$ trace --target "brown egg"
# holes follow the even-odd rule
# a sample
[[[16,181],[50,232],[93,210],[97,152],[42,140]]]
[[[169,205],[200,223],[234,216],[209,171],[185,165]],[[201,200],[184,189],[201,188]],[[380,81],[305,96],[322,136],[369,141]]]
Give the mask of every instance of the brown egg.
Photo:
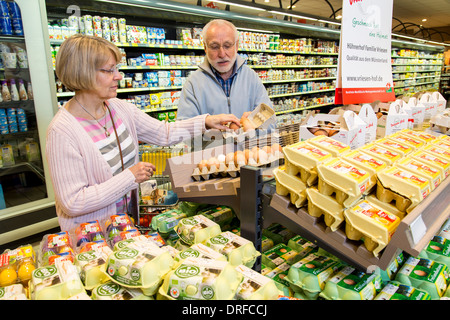
[[[231,122],[229,126],[230,129],[235,130],[239,130],[240,128],[240,126],[232,122]]]
[[[340,131],[338,130],[329,130],[328,135],[329,136],[331,137],[332,136],[338,133]]]
[[[264,163],[268,161],[269,156],[266,151],[262,150],[264,149],[259,149],[257,153],[257,163]]]
[[[261,149],[264,151],[269,155],[272,153],[272,149],[271,146],[265,146]]]
[[[247,164],[249,160],[249,159],[253,159],[254,157],[254,155],[252,151],[248,149],[245,149],[244,152],[245,157],[246,161]]]
[[[312,134],[316,134],[314,133],[319,130],[319,128],[308,128],[308,129]]]
[[[255,129],[254,125],[253,124],[249,119],[245,118],[241,119],[241,125],[243,128],[244,132],[246,132],[250,130]]]
[[[272,149],[272,153],[278,152],[276,151],[282,152],[282,148],[280,144],[276,143],[274,144],[272,144],[271,149]]]
[[[235,164],[234,159],[234,152],[229,152],[231,153],[226,154],[225,159],[225,164],[228,165],[232,162],[234,164]]]
[[[323,135],[328,136],[328,132],[327,131],[323,129],[320,129],[314,132],[315,137],[316,136]]]
[[[236,151],[234,155],[234,160],[237,166],[238,165],[245,165],[246,163],[245,159],[246,161],[245,155],[243,151]]]
[[[202,159],[198,165],[199,170],[201,171],[204,169],[202,168],[207,168],[208,170],[208,160],[203,159],[203,161]]]
[[[220,164],[218,159],[215,157],[211,157],[208,161],[207,165],[209,170],[212,170],[215,166],[217,170],[218,169]]]
[[[376,115],[379,120],[383,115],[383,113],[381,112],[377,112]]]

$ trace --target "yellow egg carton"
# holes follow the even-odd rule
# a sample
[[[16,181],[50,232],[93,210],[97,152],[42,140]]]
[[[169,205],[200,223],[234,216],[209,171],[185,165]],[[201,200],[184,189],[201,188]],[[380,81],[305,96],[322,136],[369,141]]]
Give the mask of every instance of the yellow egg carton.
[[[376,174],[387,167],[387,163],[382,160],[375,157],[360,150],[354,150],[342,157],[346,161],[354,164],[364,168],[368,172],[370,173],[372,179],[374,184],[376,183]]]
[[[318,187],[319,192],[328,196],[335,194],[335,198],[337,202],[347,208],[356,202],[361,197],[366,194],[368,194],[374,185],[374,181],[371,177],[370,173],[366,171],[363,167],[356,165],[339,158],[335,158],[323,164],[320,164],[317,168],[319,176]]]
[[[438,139],[434,141],[431,144],[443,149],[450,150],[450,139]]]
[[[437,139],[439,138],[434,135],[423,131],[418,131],[410,129],[404,129],[396,133],[409,136],[415,137],[413,138],[419,139],[425,143],[423,144],[427,144],[431,143]]]
[[[394,163],[403,157],[402,154],[397,151],[393,151],[380,145],[373,143],[361,147],[357,149],[372,156],[373,156],[385,162],[389,166],[393,165]]]
[[[333,157],[331,153],[319,147],[313,145],[305,141],[302,141],[282,148],[285,156],[285,172],[291,175],[300,175],[300,179],[308,186],[316,184],[318,175],[317,170],[317,166],[322,163],[332,159]]]
[[[379,200],[389,203],[395,200],[396,207],[401,211],[409,212],[421,202],[431,191],[431,186],[429,181],[413,172],[399,167],[393,166],[379,173],[378,176],[376,195]]]
[[[276,193],[282,196],[290,195],[290,202],[298,208],[302,207],[306,200],[306,196],[305,192],[307,187],[306,185],[298,176],[289,174],[282,168],[275,168],[273,172],[276,182]]]
[[[335,199],[329,196],[322,194],[315,187],[311,187],[306,190],[307,201],[308,199],[307,210],[308,214],[314,217],[319,217],[323,215],[325,224],[330,228],[332,232],[336,231],[344,220],[344,216],[343,213],[344,209],[342,205],[338,203]]]
[[[410,146],[413,150],[414,151],[415,151],[425,146],[425,142],[423,140],[413,137],[413,136],[397,132],[397,133],[390,135],[386,138],[396,141],[402,144]]]
[[[430,181],[431,189],[434,190],[441,182],[441,174],[440,170],[436,169],[433,167],[413,157],[409,157],[399,160],[396,164],[397,167],[405,169],[415,173],[420,176]]]
[[[386,137],[373,142],[377,145],[379,145],[388,149],[399,153],[403,156],[402,157],[406,156],[414,151],[415,151],[415,149],[407,144],[401,142],[397,140],[389,138],[390,137]]]
[[[443,181],[450,173],[450,162],[431,153],[427,152],[423,150],[420,150],[410,155],[410,157],[417,159],[422,162],[423,162],[436,169],[440,171],[441,175],[441,181]]]
[[[422,150],[423,150],[432,154],[436,156],[446,160],[446,161],[450,161],[450,149],[448,148],[443,148],[438,146],[434,144],[430,144],[432,145],[425,146]]]
[[[178,235],[183,242],[189,246],[198,243],[204,242],[211,237],[218,236],[221,232],[220,225],[200,214],[197,215],[181,219],[175,229]]]
[[[373,253],[377,257],[381,251],[386,247],[395,231],[400,223],[401,219],[395,215],[389,212],[382,207],[371,202],[368,199],[364,199],[356,204],[356,205],[344,211],[345,221],[345,230],[347,238],[354,240],[363,240],[367,250]]]
[[[321,148],[329,152],[335,157],[339,157],[344,155],[351,150],[350,146],[347,145],[332,138],[322,135],[311,138],[309,139],[305,141],[307,141],[311,144]]]

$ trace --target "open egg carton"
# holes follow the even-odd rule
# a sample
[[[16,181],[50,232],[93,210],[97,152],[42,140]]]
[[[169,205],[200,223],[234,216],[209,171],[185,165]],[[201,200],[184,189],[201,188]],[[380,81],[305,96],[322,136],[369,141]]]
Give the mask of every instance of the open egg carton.
[[[450,109],[447,109],[442,112],[434,115],[433,115],[430,120],[430,125],[431,123],[430,130],[445,134],[450,135]]]
[[[231,138],[237,141],[243,141],[247,137],[253,133],[256,129],[261,130],[266,130],[270,128],[275,126],[276,122],[275,111],[269,106],[263,103],[262,103],[256,107],[247,118],[241,117],[241,128],[234,130],[233,129],[222,132],[224,139]]]
[[[242,166],[249,165],[258,167],[269,165],[283,158],[283,153],[279,144],[274,144],[270,146],[268,145],[261,148],[255,146],[250,149],[239,150],[234,152],[230,152],[226,154],[220,154],[216,157],[211,157],[208,159],[201,160],[192,172],[192,176],[196,181],[207,180],[222,177],[232,177],[234,178],[238,176]]]

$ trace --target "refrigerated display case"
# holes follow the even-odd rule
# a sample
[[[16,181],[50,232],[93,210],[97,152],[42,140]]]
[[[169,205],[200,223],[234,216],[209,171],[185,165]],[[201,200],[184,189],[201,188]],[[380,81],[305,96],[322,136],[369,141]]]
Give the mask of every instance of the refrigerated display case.
[[[0,38],[0,48],[3,65],[0,71],[0,77],[3,89],[2,102],[0,102],[0,141],[2,153],[2,160],[0,170],[0,245],[37,233],[46,231],[58,226],[54,204],[54,195],[45,158],[45,149],[46,129],[56,110],[57,106],[52,75],[48,38],[44,31],[41,19],[46,16],[42,14],[46,1],[18,1],[1,1],[2,9],[6,5],[11,7],[17,5],[22,19],[23,35],[18,35],[4,30]],[[3,15],[8,13],[2,10]]]

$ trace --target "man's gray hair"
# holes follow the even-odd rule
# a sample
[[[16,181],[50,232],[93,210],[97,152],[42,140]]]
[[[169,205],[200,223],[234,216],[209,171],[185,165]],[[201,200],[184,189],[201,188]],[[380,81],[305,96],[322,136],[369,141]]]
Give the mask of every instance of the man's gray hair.
[[[210,21],[203,27],[202,32],[203,41],[206,43],[206,35],[209,28],[214,25],[215,26],[223,26],[225,25],[229,27],[234,31],[235,35],[235,41],[237,41],[239,37],[239,33],[237,29],[234,24],[226,20],[222,19],[215,19]]]

